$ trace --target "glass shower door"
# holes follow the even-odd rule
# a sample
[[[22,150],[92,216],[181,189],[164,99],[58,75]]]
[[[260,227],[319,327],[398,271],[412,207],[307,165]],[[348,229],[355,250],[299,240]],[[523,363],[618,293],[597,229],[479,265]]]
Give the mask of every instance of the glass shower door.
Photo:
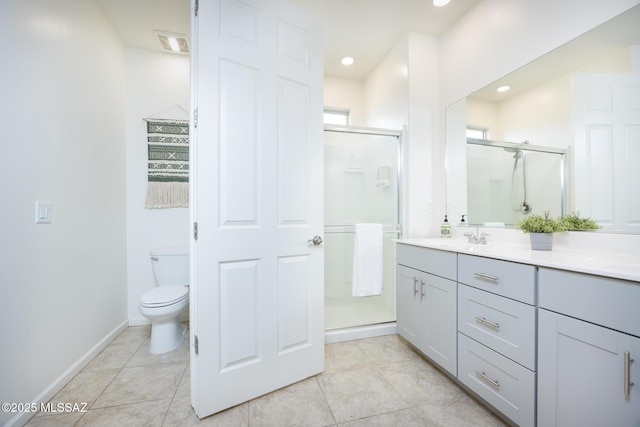
[[[325,131],[325,330],[370,325],[395,321],[395,244],[391,241],[399,236],[399,199],[398,184],[399,134],[393,135],[349,132],[347,127],[344,131]],[[379,223],[383,225],[383,291],[381,295],[362,297],[352,297],[352,285],[355,227],[356,223]]]

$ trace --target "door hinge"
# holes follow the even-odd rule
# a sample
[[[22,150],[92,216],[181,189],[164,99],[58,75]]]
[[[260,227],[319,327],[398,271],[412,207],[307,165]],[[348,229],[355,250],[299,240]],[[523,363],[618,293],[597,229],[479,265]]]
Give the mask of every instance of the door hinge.
[[[198,336],[196,335],[194,335],[194,346],[195,354],[198,355],[199,355],[199,347]]]
[[[193,224],[193,232],[194,240],[197,240],[198,238],[198,224],[199,223],[195,222]]]
[[[197,18],[198,14],[199,4],[199,0],[195,0],[194,11],[194,16],[196,16]]]
[[[196,107],[194,110],[194,128],[197,128],[198,122],[198,110]]]

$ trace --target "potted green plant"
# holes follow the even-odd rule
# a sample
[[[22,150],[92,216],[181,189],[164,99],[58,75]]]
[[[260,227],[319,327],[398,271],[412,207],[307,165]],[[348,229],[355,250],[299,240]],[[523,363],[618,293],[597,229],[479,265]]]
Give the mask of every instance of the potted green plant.
[[[579,213],[573,212],[562,218],[566,226],[567,230],[572,231],[595,230],[599,229],[600,225],[596,223],[593,219],[589,218],[583,218],[579,217]]]
[[[562,218],[553,218],[549,216],[549,211],[545,211],[543,215],[532,214],[527,216],[519,222],[517,228],[523,232],[530,235],[531,247],[534,250],[551,250],[553,241],[553,233],[558,232],[567,232],[567,225]]]

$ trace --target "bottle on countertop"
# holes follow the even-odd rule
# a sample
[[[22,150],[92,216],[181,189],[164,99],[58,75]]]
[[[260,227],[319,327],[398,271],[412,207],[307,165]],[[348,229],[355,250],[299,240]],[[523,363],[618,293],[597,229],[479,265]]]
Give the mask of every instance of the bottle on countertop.
[[[468,225],[466,221],[465,220],[465,216],[467,215],[462,215],[460,222],[458,225],[458,227],[466,227]]]
[[[446,216],[445,214],[443,223],[441,225],[441,238],[451,238],[451,225],[448,220],[447,215]]]

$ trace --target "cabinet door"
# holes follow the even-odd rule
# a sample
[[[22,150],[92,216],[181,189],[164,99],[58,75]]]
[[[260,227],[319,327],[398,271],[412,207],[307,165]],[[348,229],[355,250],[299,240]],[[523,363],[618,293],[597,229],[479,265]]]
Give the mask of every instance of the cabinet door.
[[[619,368],[618,373],[622,373],[622,380],[618,382],[617,389],[615,390],[616,396],[619,396],[618,402],[620,406],[619,412],[620,416],[620,425],[627,426],[640,426],[640,339],[630,335],[623,334],[619,334],[619,348],[617,365]]]
[[[456,282],[433,275],[424,273],[420,280],[420,292],[424,299],[426,307],[424,308],[426,316],[425,323],[426,331],[426,346],[423,351],[429,357],[452,374],[457,375],[457,300],[457,289]]]
[[[419,349],[424,352],[425,344],[425,329],[423,296],[420,287],[420,283],[422,272],[397,264],[396,277],[397,327],[398,333],[408,341]]]
[[[582,321],[541,309],[539,313],[538,394],[538,425],[544,426],[573,427],[614,425],[619,427],[640,425],[640,339]],[[628,372],[629,378],[625,378],[625,352],[637,362],[628,362]],[[628,395],[624,387],[627,382],[636,384],[628,388]]]

